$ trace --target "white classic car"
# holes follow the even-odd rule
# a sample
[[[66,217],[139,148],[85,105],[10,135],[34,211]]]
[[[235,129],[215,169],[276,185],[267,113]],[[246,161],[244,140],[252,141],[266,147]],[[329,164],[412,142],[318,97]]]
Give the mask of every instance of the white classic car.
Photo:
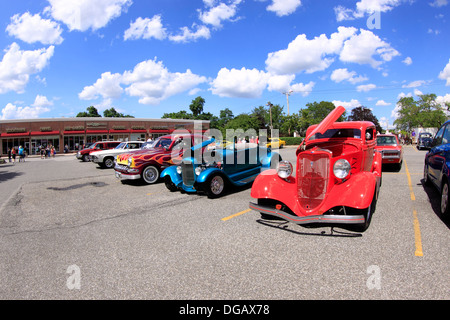
[[[131,151],[140,150],[146,142],[144,141],[127,141],[125,142],[121,142],[117,147],[113,149],[94,152],[90,154],[90,158],[92,162],[96,163],[100,166],[106,168],[114,168],[114,159],[117,155],[130,152]]]

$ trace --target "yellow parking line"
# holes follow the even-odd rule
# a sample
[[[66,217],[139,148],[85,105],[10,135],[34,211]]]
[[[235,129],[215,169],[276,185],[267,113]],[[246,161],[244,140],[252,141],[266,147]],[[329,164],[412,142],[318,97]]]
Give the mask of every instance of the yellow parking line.
[[[416,209],[414,207],[413,210],[413,219],[414,217],[413,223],[414,227],[415,243],[415,256],[423,256],[423,254],[421,236],[420,226]],[[404,159],[406,173],[408,178],[408,183],[410,191],[411,199],[413,201],[415,201],[415,195],[413,191],[412,185],[411,178],[406,161]]]
[[[226,221],[238,216],[239,216],[248,212],[252,210],[251,209],[247,209],[245,210],[235,214],[221,219],[222,221]]]

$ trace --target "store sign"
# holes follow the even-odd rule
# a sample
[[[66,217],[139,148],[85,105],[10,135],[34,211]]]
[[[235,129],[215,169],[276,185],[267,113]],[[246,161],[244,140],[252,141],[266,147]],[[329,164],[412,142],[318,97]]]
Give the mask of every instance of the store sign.
[[[88,129],[102,129],[106,128],[106,123],[92,122],[87,122],[86,125]]]
[[[27,132],[26,129],[27,128],[6,128],[6,133],[23,133]]]

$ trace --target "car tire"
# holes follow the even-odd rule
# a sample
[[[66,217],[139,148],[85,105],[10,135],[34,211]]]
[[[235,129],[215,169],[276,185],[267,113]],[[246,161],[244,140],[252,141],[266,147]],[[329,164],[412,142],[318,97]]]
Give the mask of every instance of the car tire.
[[[222,175],[218,174],[213,174],[213,175],[209,177],[203,186],[203,189],[209,198],[217,198],[223,195],[225,191],[226,187],[226,184],[225,179]]]
[[[376,192],[375,190],[372,201],[368,208],[366,209],[366,213],[364,213],[365,222],[361,224],[357,224],[348,228],[349,230],[361,233],[367,230],[370,225],[372,218],[373,214],[375,211],[377,201]]]
[[[447,181],[445,179],[444,181],[441,190],[440,210],[442,217],[444,217],[449,215],[449,185]],[[442,178],[447,179],[445,176]]]
[[[151,165],[144,168],[144,169],[142,173],[142,179],[148,184],[152,184],[158,181],[159,177],[159,171],[157,167]]]
[[[430,186],[431,184],[431,183],[428,173],[428,166],[426,165],[424,165],[424,170],[423,177],[424,185]]]
[[[164,178],[164,182],[166,187],[170,192],[174,192],[178,190],[178,189],[174,183],[173,183],[171,178],[169,177],[171,176],[167,176],[165,177]]]
[[[109,157],[109,158],[104,159],[103,163],[104,167],[109,168],[113,168],[114,166],[114,159]]]
[[[82,161],[85,162],[89,162],[89,156],[87,155],[83,155],[82,157]]]

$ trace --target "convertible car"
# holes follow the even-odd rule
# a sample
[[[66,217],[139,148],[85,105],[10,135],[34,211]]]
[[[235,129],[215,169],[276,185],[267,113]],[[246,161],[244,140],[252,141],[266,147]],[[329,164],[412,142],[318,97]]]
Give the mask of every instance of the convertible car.
[[[183,159],[180,165],[166,168],[161,174],[167,188],[172,191],[182,190],[190,193],[199,191],[206,193],[209,198],[217,198],[224,194],[227,188],[247,185],[253,182],[260,172],[271,167],[275,167],[281,158],[278,153],[270,152],[270,150],[255,143],[231,143],[226,149],[218,148],[208,150],[207,146],[214,143],[215,139],[209,139],[200,144],[196,145],[192,147],[193,155]]]
[[[259,211],[263,219],[283,219],[307,227],[320,227],[327,226],[344,228],[359,232],[365,231],[368,227],[375,209],[382,178],[382,163],[381,154],[375,150],[376,142],[376,131],[374,123],[365,121],[335,122],[346,109],[342,107],[336,107],[319,125],[309,126],[305,138],[296,151],[297,157],[294,176],[294,167],[289,161],[281,161],[276,169],[264,171],[255,179],[251,191],[251,196],[257,202],[250,202],[249,207],[254,210]]]

